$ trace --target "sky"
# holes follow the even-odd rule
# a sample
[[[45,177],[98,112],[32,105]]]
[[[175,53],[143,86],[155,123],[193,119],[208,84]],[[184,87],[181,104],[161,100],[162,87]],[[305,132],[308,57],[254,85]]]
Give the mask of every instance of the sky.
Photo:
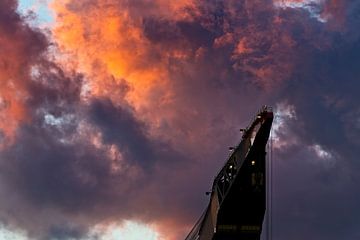
[[[237,144],[241,136],[239,129],[247,126],[262,104],[274,107],[275,121],[272,132],[273,150],[273,240],[331,240],[360,238],[360,192],[357,185],[360,180],[360,140],[360,81],[360,2],[355,0],[180,0],[176,1],[158,0],[71,0],[31,1],[1,0],[0,8],[0,239],[79,240],[183,240],[210,199],[204,193],[210,189],[213,178],[228,156],[228,147]]]

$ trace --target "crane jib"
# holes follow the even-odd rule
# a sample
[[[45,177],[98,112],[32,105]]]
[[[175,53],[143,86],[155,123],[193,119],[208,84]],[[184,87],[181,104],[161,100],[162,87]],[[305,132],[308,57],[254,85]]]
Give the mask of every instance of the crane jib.
[[[259,240],[262,228],[266,207],[267,188],[266,187],[267,178],[266,173],[266,147],[269,137],[273,119],[273,110],[265,105],[256,115],[252,122],[246,129],[242,129],[243,133],[240,143],[235,147],[224,165],[216,176],[213,183],[209,204],[202,215],[186,238],[185,240],[233,240],[238,239]]]

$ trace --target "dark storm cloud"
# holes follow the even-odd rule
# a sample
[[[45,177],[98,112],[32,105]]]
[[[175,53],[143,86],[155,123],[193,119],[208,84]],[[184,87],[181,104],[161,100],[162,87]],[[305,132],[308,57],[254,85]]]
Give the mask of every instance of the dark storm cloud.
[[[359,179],[359,165],[357,156],[359,155],[359,143],[356,139],[359,133],[358,123],[359,119],[359,106],[360,98],[358,93],[360,73],[357,66],[360,61],[360,41],[357,28],[359,5],[348,2],[346,10],[346,21],[341,32],[336,31],[328,33],[332,47],[323,49],[309,48],[312,52],[306,56],[291,77],[285,89],[283,97],[289,100],[296,108],[297,120],[292,122],[290,127],[299,138],[300,145],[286,154],[278,153],[275,166],[277,188],[275,192],[275,209],[274,218],[275,236],[279,239],[355,239],[359,237],[357,226],[360,212],[357,203],[360,198],[360,194],[356,187]],[[320,144],[331,156],[324,159],[306,150],[303,145]]]
[[[320,141],[325,145],[332,149],[337,149],[342,152],[341,156],[345,159],[349,157],[352,158],[357,155],[357,147],[358,143],[351,133],[358,132],[358,126],[357,126],[359,106],[358,105],[360,99],[358,94],[360,70],[357,66],[360,61],[360,37],[353,38],[356,28],[356,24],[352,24],[357,15],[353,12],[348,18],[346,25],[346,29],[340,34],[336,32],[332,34],[333,43],[330,49],[320,50],[315,49],[298,68],[293,77],[296,80],[289,83],[286,89],[286,97],[292,100],[297,107],[300,118],[300,122],[306,122],[307,129],[300,129],[296,130],[303,133],[305,138],[315,142]]]
[[[247,86],[240,80],[254,79],[261,87],[265,86],[261,80],[267,80],[271,90],[265,95],[258,91],[259,96],[275,102],[287,101],[296,107],[297,119],[290,127],[298,138],[299,144],[295,148],[279,150],[277,160],[276,184],[278,184],[276,192],[275,235],[278,239],[313,239],[340,239],[345,237],[352,239],[359,234],[355,227],[359,220],[357,203],[360,197],[356,184],[359,178],[357,158],[358,154],[359,110],[358,80],[360,73],[357,67],[360,61],[358,30],[359,5],[353,2],[341,3],[347,7],[338,8],[333,12],[328,8],[333,17],[328,23],[322,23],[313,17],[305,9],[283,9],[276,13],[266,8],[253,9],[254,18],[246,14],[244,6],[235,9],[242,12],[234,17],[229,13],[225,3],[216,7],[205,5],[208,12],[199,16],[212,20],[202,25],[209,31],[217,32],[220,36],[225,33],[223,24],[224,19],[233,24],[226,32],[236,36],[218,40],[221,50],[208,49],[204,53],[204,58],[192,66],[182,63],[187,67],[187,71],[197,82],[192,84],[190,89],[186,89],[184,95],[195,93],[201,79],[206,78],[207,90],[211,89],[212,80],[218,83],[223,78],[210,70],[212,66],[216,66],[218,70],[226,72],[225,84],[219,85],[224,89],[231,81],[234,92]],[[226,47],[233,50],[236,39],[249,38],[243,53],[239,57],[231,58],[232,51],[223,51]],[[332,161],[323,159],[308,148],[314,144],[319,144],[332,155]],[[346,20],[340,30],[332,28],[335,21],[344,16]],[[270,71],[264,76],[255,74],[262,69]],[[274,16],[279,17],[278,22],[271,22]],[[246,103],[252,102],[252,98],[247,95]],[[196,68],[194,75],[191,74],[192,67]],[[229,67],[235,65],[235,71]],[[241,23],[246,27],[240,29]],[[201,96],[206,98],[206,92]],[[212,101],[208,97],[208,103]]]
[[[123,151],[125,159],[131,159],[143,167],[150,167],[156,159],[154,154],[154,150],[146,136],[146,131],[145,127],[135,120],[131,113],[120,107],[115,107],[111,101],[106,99],[104,100],[95,100],[91,105],[89,111],[89,116],[97,127],[99,127],[104,135],[104,141],[107,143],[114,143]]]
[[[198,22],[193,22],[181,21],[175,22],[154,17],[150,17],[144,19],[143,27],[145,36],[154,44],[162,45],[160,46],[165,47],[174,47],[178,48],[182,46],[191,46],[195,50],[201,46],[205,46],[209,47],[211,46],[216,35],[212,32],[207,29]]]
[[[88,107],[80,106],[76,97],[79,91],[71,91],[77,83],[76,79],[69,82],[71,78],[44,73],[48,78],[67,83],[57,88],[56,85],[50,87],[40,86],[31,88],[37,93],[30,102],[32,107],[36,107],[31,124],[23,124],[18,132],[15,144],[1,152],[1,180],[10,189],[15,189],[21,200],[17,203],[30,208],[45,212],[40,218],[42,223],[38,226],[30,221],[31,215],[25,210],[14,213],[11,217],[5,215],[1,216],[18,227],[27,229],[32,237],[44,239],[53,238],[58,239],[79,238],[88,232],[86,230],[92,221],[88,217],[95,219],[121,218],[127,218],[134,215],[141,218],[148,219],[148,215],[162,217],[160,199],[164,191],[180,198],[182,193],[176,191],[182,188],[172,189],[161,185],[162,177],[169,178],[173,171],[171,168],[186,164],[185,157],[168,146],[168,144],[157,141],[152,141],[145,135],[145,127],[135,119],[129,111],[113,106],[109,100],[104,99],[94,100]],[[103,136],[104,144],[114,144],[122,152],[122,159],[110,159],[108,149],[99,149],[94,146],[91,141],[73,141],[72,137],[78,131],[81,118],[76,112],[83,112],[94,128],[98,128]],[[58,119],[73,113],[75,117],[69,123],[64,120],[57,123],[46,122],[46,117],[50,114]],[[177,203],[181,200],[169,199],[163,201],[170,205],[168,211],[178,211],[178,204],[171,208],[170,203]],[[69,221],[64,225],[63,217],[70,217],[76,215],[85,216],[84,219]],[[113,171],[113,161],[124,161],[124,165],[120,165],[120,171]],[[147,212],[143,213],[144,202],[152,206]],[[6,205],[13,206],[5,201],[2,208],[3,214],[8,211]],[[47,213],[55,210],[56,214]],[[161,170],[157,169],[161,163]]]
[[[39,239],[59,239],[78,238],[83,235],[92,220],[85,218],[78,220],[77,214],[106,219],[115,212],[114,218],[137,215],[143,215],[142,201],[153,203],[155,209],[160,209],[157,193],[151,196],[148,187],[154,187],[154,192],[159,191],[146,174],[153,174],[146,167],[155,165],[158,158],[165,162],[165,166],[175,166],[174,162],[179,162],[180,154],[170,148],[167,144],[159,142],[151,143],[145,133],[145,127],[127,110],[114,106],[107,100],[95,100],[87,107],[80,103],[82,76],[67,73],[55,64],[48,61],[42,54],[46,46],[46,38],[40,33],[30,28],[15,11],[17,5],[15,1],[0,1],[0,22],[2,37],[8,44],[0,48],[4,52],[3,59],[4,63],[1,69],[23,72],[19,75],[2,75],[5,87],[9,78],[12,86],[18,87],[13,94],[25,92],[27,96],[21,103],[26,112],[26,120],[18,125],[14,139],[14,143],[2,150],[0,154],[1,176],[2,183],[0,192],[3,197],[1,203],[0,218],[4,224],[26,230],[30,236]],[[108,149],[97,149],[91,141],[76,141],[76,135],[82,120],[93,123],[89,130],[98,129],[104,137],[104,143],[111,143],[124,151],[124,169],[114,173]],[[22,68],[16,69],[12,61],[17,62]],[[7,57],[12,60],[7,64]],[[75,219],[70,222],[67,218]],[[14,54],[10,56],[7,51]],[[36,215],[36,221],[32,218]],[[14,208],[18,209],[15,213]]]
[[[13,141],[14,135],[18,124],[26,118],[27,110],[24,106],[25,99],[28,94],[27,88],[29,81],[28,75],[32,64],[40,60],[41,56],[44,52],[48,44],[47,40],[44,35],[37,30],[31,29],[28,25],[24,23],[24,18],[19,16],[15,11],[17,6],[16,1],[2,1],[0,4],[0,46],[0,74],[1,78],[0,99],[1,104],[0,123],[0,133],[3,137],[1,140],[0,145],[7,145]]]
[[[217,32],[219,36],[225,33],[223,24],[224,19],[230,22],[227,32],[236,36],[218,40],[221,50],[209,49],[203,53],[205,57],[192,66],[180,62],[187,67],[187,73],[191,73],[192,67],[197,68],[191,79],[198,79],[184,95],[195,92],[202,78],[207,83],[206,90],[211,89],[211,81],[219,82],[223,78],[212,71],[210,66],[216,66],[219,71],[227,70],[225,84],[219,85],[224,89],[231,82],[235,93],[245,86],[242,82],[236,84],[236,80],[253,78],[262,88],[264,79],[272,89],[264,97],[271,101],[287,101],[296,107],[297,119],[290,127],[299,138],[299,145],[278,155],[279,167],[276,173],[277,194],[275,199],[277,212],[274,213],[275,223],[275,237],[281,239],[340,239],[346,236],[351,240],[360,233],[355,229],[359,214],[356,204],[360,197],[356,184],[358,178],[358,143],[359,109],[358,80],[360,73],[357,67],[360,61],[359,42],[357,30],[358,14],[358,5],[353,2],[347,4],[344,12],[339,11],[332,13],[334,18],[327,23],[320,22],[303,9],[283,9],[276,13],[266,8],[253,9],[254,18],[246,14],[244,6],[235,9],[242,12],[234,17],[229,13],[225,3],[219,7],[213,8],[206,5],[207,13],[199,16],[212,20],[201,25],[209,31]],[[235,42],[231,42],[244,37],[248,39],[244,51],[239,57],[231,58],[232,51],[223,51],[224,46],[233,50]],[[319,144],[332,154],[334,164],[322,159],[308,148],[313,144]],[[346,20],[341,31],[332,28],[333,21],[345,14]],[[255,73],[262,69],[267,71],[264,77]],[[272,22],[274,16],[279,17],[278,22]],[[250,103],[252,99],[249,95],[245,102]],[[258,92],[260,98],[265,93]],[[235,65],[235,71],[229,67]],[[166,39],[158,36],[160,41]]]
[[[1,32],[10,39],[18,40],[19,31],[24,47],[23,53],[27,69],[34,68],[25,74],[27,81],[23,90],[29,95],[23,103],[27,111],[27,120],[18,125],[15,143],[0,152],[1,195],[9,197],[1,202],[0,218],[2,222],[25,230],[36,239],[57,239],[80,238],[93,226],[104,221],[112,221],[131,218],[159,222],[173,219],[180,227],[196,218],[207,199],[202,196],[209,186],[224,157],[226,146],[235,143],[239,135],[235,130],[245,125],[253,112],[264,103],[271,104],[282,102],[293,105],[296,111],[296,118],[286,123],[297,140],[295,146],[275,151],[274,238],[281,240],[290,239],[356,239],[359,233],[356,227],[360,213],[356,205],[360,198],[356,184],[360,179],[357,159],[360,133],[359,84],[360,43],[358,29],[360,5],[355,1],[346,2],[338,8],[335,1],[330,1],[325,13],[332,16],[327,23],[321,23],[305,9],[275,9],[270,1],[199,1],[195,8],[185,9],[191,19],[169,19],[160,14],[159,3],[144,1],[112,1],[130,12],[130,16],[141,18],[141,26],[145,37],[152,43],[149,60],[162,60],[162,51],[184,50],[184,57],[170,57],[166,66],[169,70],[175,103],[171,111],[175,117],[169,121],[160,122],[160,130],[170,138],[157,138],[150,134],[150,128],[124,100],[129,88],[114,84],[114,92],[119,93],[118,102],[106,97],[91,97],[85,101],[81,99],[84,77],[79,74],[67,72],[41,55],[46,46],[46,37],[29,27],[15,11],[15,1],[0,1],[0,20]],[[97,1],[73,1],[66,6],[73,12],[96,6]],[[318,144],[332,156],[322,159],[311,146]],[[343,29],[331,25],[340,16],[343,20]],[[38,58],[35,65],[30,63],[33,58]],[[15,205],[20,209],[14,213]]]
[[[43,34],[35,30],[30,28],[24,21],[24,17],[21,17],[16,11],[18,6],[17,1],[11,0],[5,0],[0,2],[0,21],[1,31],[5,38],[11,36],[13,41],[19,41],[18,37],[23,37],[25,47],[21,50],[27,51],[22,57],[29,60],[35,60],[31,57],[36,57],[44,49],[47,44],[47,40]]]
[[[84,207],[86,209],[88,205],[93,203],[99,195],[98,191],[102,186],[106,186],[106,180],[109,174],[109,165],[107,161],[103,159],[102,154],[96,152],[92,149],[85,146],[67,146],[60,143],[57,138],[60,137],[54,132],[36,127],[26,126],[22,130],[16,145],[6,151],[2,155],[2,165],[3,175],[9,183],[15,184],[14,188],[20,191],[39,207],[51,205],[74,211],[80,210]]]
[[[85,235],[86,233],[86,231],[82,231],[85,229],[77,228],[72,226],[68,226],[68,224],[64,224],[60,226],[55,226],[51,228],[49,234],[48,238],[55,239],[79,239]]]
[[[55,64],[44,59],[34,65],[34,74],[27,86],[27,91],[32,94],[25,102],[28,112],[28,122],[22,123],[18,129],[14,144],[1,151],[1,179],[5,187],[1,190],[1,194],[18,196],[17,201],[7,200],[2,201],[1,218],[8,224],[28,231],[29,236],[38,239],[58,239],[79,238],[86,235],[89,224],[95,223],[100,219],[117,218],[121,219],[135,216],[139,218],[149,219],[149,215],[163,217],[160,208],[164,202],[170,206],[168,211],[178,211],[178,204],[171,208],[170,203],[178,202],[170,198],[165,201],[159,201],[163,191],[179,196],[177,190],[161,186],[161,180],[156,176],[169,178],[172,173],[171,167],[178,167],[186,162],[184,157],[166,143],[150,139],[146,132],[146,126],[134,117],[129,106],[116,106],[108,99],[92,99],[88,105],[80,102],[82,75],[66,73]],[[101,133],[103,144],[109,144],[103,148],[95,147],[90,134],[94,131]],[[118,148],[123,156],[113,159],[109,154],[109,147],[113,145]],[[82,130],[81,125],[84,120],[90,126],[83,136],[78,136]],[[21,210],[8,215],[14,204],[21,206]],[[40,211],[37,221],[31,221],[33,212]],[[120,171],[114,170],[113,164],[121,160]],[[144,213],[144,203],[153,206]],[[76,219],[75,215],[82,215],[81,219]],[[122,86],[115,86],[120,89],[127,90]],[[157,169],[161,163],[161,170]],[[167,169],[164,174],[160,172]],[[70,221],[66,218],[75,219]],[[16,189],[15,193],[10,192]]]

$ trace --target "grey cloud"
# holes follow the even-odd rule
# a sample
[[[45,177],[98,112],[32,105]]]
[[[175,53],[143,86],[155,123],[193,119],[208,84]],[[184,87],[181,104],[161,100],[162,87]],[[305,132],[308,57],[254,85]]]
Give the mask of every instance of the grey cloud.
[[[208,189],[214,175],[226,157],[226,146],[236,143],[240,135],[237,131],[263,103],[270,104],[286,101],[296,107],[297,119],[288,124],[300,144],[275,152],[274,239],[355,239],[359,234],[355,224],[359,222],[357,202],[360,198],[356,185],[359,179],[357,124],[359,113],[358,105],[360,40],[357,32],[359,5],[354,1],[347,4],[346,29],[344,33],[328,29],[327,25],[309,17],[309,12],[297,9],[274,10],[271,1],[231,1],[223,2],[201,1],[198,6],[200,15],[194,15],[194,20],[175,22],[156,17],[156,7],[149,3],[149,11],[142,10],[144,35],[159,48],[182,49],[185,45],[194,55],[187,59],[170,59],[168,66],[174,92],[176,118],[161,125],[162,132],[171,137],[158,139],[150,136],[147,124],[136,118],[131,107],[121,102],[115,103],[105,98],[95,98],[86,103],[80,101],[83,77],[79,74],[69,74],[45,59],[38,65],[41,75],[26,84],[31,97],[26,102],[30,112],[30,122],[21,125],[14,145],[0,153],[1,181],[6,187],[1,188],[0,194],[13,196],[0,205],[0,219],[28,231],[32,237],[57,239],[81,238],[91,226],[102,221],[135,218],[150,221],[174,218],[182,225],[190,222],[207,202],[203,194]],[[112,162],[105,149],[97,148],[88,141],[67,144],[61,139],[74,135],[83,121],[101,134],[105,144],[115,146],[122,152],[127,168],[135,167],[139,175],[112,171]],[[12,1],[1,1],[0,6],[0,24],[9,33],[13,29],[6,25],[24,28],[29,35],[29,51],[40,54],[46,44],[44,36],[28,27],[14,11],[16,4]],[[330,166],[322,163],[307,147],[318,143],[336,154],[335,164]],[[51,126],[44,121],[46,113],[58,118],[68,115],[74,116],[61,126]],[[246,37],[252,52],[234,56],[234,50],[241,39]],[[249,68],[273,70],[274,74],[259,80]],[[74,12],[93,5],[94,0],[68,4]],[[226,34],[233,34],[233,39],[215,47],[215,41]],[[21,211],[9,214],[15,194]],[[122,97],[126,95],[126,87],[114,85]],[[37,221],[31,222],[32,213],[42,211]],[[272,87],[264,89],[262,80],[266,80]],[[132,2],[130,7],[134,12],[140,6]],[[272,21],[276,15],[282,22],[277,25]],[[195,52],[201,48],[203,52],[196,57]],[[158,57],[155,46],[153,60]]]

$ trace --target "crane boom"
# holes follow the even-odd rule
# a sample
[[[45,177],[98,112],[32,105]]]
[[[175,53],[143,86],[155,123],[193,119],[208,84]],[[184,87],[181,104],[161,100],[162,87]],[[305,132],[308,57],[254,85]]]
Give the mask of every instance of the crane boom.
[[[212,187],[211,195],[209,203],[205,211],[186,238],[185,240],[259,240],[262,229],[262,224],[266,208],[266,145],[269,137],[273,119],[273,113],[271,108],[264,106],[258,113],[252,122],[243,132],[242,138],[239,144],[235,147],[224,165],[215,178]]]

